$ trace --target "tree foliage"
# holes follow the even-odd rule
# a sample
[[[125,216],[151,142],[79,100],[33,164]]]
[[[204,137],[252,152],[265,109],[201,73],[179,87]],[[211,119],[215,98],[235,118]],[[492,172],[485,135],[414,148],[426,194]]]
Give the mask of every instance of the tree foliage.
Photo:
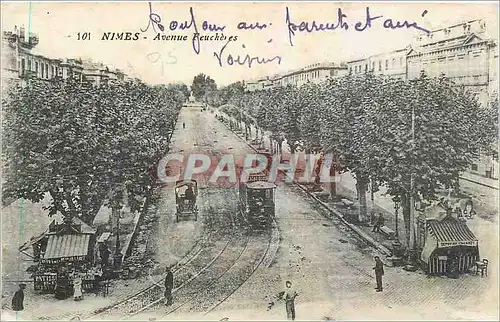
[[[38,202],[48,193],[53,199],[48,209],[51,216],[60,211],[64,216],[80,216],[86,223],[91,223],[103,202],[119,205],[124,202],[123,197],[126,193],[131,209],[137,210],[154,180],[152,175],[160,158],[167,152],[170,133],[173,129],[179,111],[186,98],[180,86],[152,86],[128,83],[118,85],[106,84],[95,86],[68,79],[49,82],[31,79],[25,87],[17,86],[11,87],[5,102],[4,139],[4,151],[8,165],[7,182],[7,195]]]
[[[260,128],[274,133],[274,138],[283,135],[294,151],[300,141],[307,150],[321,148],[335,156],[338,170],[352,172],[356,178],[362,216],[366,215],[365,190],[370,180],[377,185],[386,185],[391,195],[402,197],[406,213],[408,213],[410,196],[420,195],[430,199],[435,199],[438,188],[451,187],[458,184],[458,175],[469,167],[480,154],[497,155],[497,151],[491,148],[497,137],[498,101],[482,108],[473,95],[444,77],[431,79],[422,74],[420,78],[410,81],[386,78],[368,73],[361,76],[348,75],[344,77],[330,79],[322,84],[308,83],[300,87],[279,87],[263,91],[243,92],[239,91],[226,100],[251,114]],[[412,131],[412,119],[414,115],[414,131]],[[412,177],[414,185],[410,187]]]
[[[217,90],[217,86],[215,81],[211,77],[201,73],[194,77],[191,88],[192,93],[195,98],[199,101],[206,101],[210,99],[213,99],[216,94]]]

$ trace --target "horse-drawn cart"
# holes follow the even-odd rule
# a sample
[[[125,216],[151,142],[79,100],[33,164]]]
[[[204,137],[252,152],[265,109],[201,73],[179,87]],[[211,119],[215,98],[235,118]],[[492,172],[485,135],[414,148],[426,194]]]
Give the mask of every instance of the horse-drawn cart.
[[[196,203],[197,198],[198,194],[198,188],[196,180],[181,180],[176,182],[175,192],[176,198],[176,220],[177,222],[183,219],[192,217],[194,214],[194,220],[197,220],[198,210]]]

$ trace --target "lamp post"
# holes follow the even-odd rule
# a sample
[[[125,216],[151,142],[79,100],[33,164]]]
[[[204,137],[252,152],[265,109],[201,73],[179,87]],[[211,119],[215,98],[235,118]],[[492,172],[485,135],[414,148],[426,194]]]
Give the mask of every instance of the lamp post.
[[[401,244],[399,240],[399,223],[398,212],[401,206],[401,200],[398,195],[393,198],[395,213],[395,239],[392,244],[393,246],[393,250],[396,257],[400,257],[402,255],[401,252]]]
[[[399,243],[399,239],[398,220],[398,212],[400,208],[400,203],[401,201],[399,197],[397,196],[393,198],[395,213],[395,221],[396,219],[395,226],[395,238],[398,243]]]

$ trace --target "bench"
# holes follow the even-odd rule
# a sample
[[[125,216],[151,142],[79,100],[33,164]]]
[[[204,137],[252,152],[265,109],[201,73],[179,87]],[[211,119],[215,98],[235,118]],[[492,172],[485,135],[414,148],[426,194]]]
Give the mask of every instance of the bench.
[[[395,237],[395,231],[390,228],[386,226],[381,226],[380,229],[381,233],[389,239],[394,239]]]

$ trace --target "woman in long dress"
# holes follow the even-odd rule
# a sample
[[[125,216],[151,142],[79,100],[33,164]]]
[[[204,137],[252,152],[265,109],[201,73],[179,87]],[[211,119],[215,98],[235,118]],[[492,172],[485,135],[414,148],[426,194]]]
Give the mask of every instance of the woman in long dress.
[[[82,300],[83,296],[82,291],[82,281],[81,277],[76,277],[74,281],[74,301],[77,301]]]

